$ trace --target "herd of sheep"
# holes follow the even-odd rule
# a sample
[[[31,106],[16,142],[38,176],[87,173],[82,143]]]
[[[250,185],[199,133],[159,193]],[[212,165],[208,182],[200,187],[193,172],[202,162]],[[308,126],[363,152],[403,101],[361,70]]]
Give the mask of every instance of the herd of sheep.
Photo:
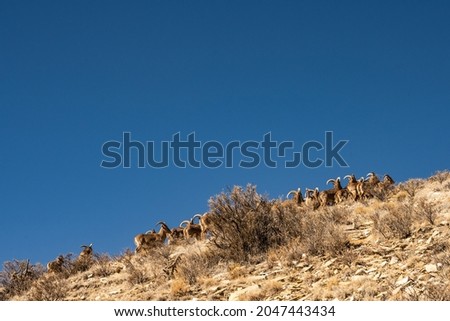
[[[298,206],[303,206],[315,209],[340,203],[346,200],[351,200],[356,201],[375,197],[387,192],[394,186],[395,182],[389,175],[385,174],[381,181],[373,171],[357,180],[354,175],[347,175],[343,178],[348,180],[347,186],[342,187],[340,177],[334,179],[330,179],[325,183],[334,185],[331,189],[321,191],[317,188],[312,190],[307,188],[303,197],[300,187],[287,193],[286,200],[281,204],[290,204],[294,203]],[[135,236],[134,241],[136,246],[135,253],[137,254],[161,245],[168,241],[168,244],[173,244],[179,241],[192,239],[201,240],[205,240],[212,224],[213,214],[207,212],[203,214],[196,214],[189,220],[185,220],[177,227],[170,229],[165,222],[161,221],[155,225],[160,227],[159,231],[151,230]],[[64,256],[59,256],[56,260],[52,261],[47,264],[47,268],[49,272],[56,272],[60,271],[64,263]],[[89,260],[93,254],[92,243],[88,246],[82,245],[83,249],[76,260]],[[194,222],[198,217],[198,223]],[[291,199],[289,197],[293,195]]]

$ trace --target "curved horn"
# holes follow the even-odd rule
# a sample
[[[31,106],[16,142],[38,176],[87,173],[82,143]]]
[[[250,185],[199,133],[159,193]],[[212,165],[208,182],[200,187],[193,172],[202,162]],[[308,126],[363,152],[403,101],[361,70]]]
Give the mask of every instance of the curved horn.
[[[338,177],[337,176],[336,181],[340,181],[340,179],[342,178]]]
[[[82,248],[92,248],[93,244],[94,243],[90,243],[90,245],[89,246],[85,245],[81,245]]]
[[[348,175],[344,176],[344,179],[346,179],[346,178],[350,180],[351,178],[352,180],[352,175]]]
[[[184,227],[181,225],[185,224],[189,224],[191,222],[187,220],[185,220],[181,222],[179,226],[180,227]]]
[[[375,176],[375,173],[374,172],[370,172],[365,176]]]
[[[159,222],[155,224],[155,227],[159,225],[166,224],[162,221],[159,221]]]
[[[192,218],[193,221],[197,216],[200,220],[201,219],[203,215],[201,214],[195,214]]]
[[[289,192],[286,196],[286,198],[289,198],[289,195],[292,193],[296,193],[299,191],[293,190],[289,191]]]
[[[334,184],[335,180],[336,179],[328,179],[326,182],[326,184],[330,184],[328,183],[333,182]]]

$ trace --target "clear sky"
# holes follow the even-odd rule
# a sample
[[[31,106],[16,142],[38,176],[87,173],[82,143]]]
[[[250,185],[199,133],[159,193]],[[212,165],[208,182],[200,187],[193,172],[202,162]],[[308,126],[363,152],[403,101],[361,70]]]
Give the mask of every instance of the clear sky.
[[[2,1],[0,9],[0,261],[23,259],[44,263],[63,253],[78,253],[80,245],[93,243],[96,251],[118,254],[127,248],[134,249],[133,236],[152,228],[157,221],[165,220],[171,227],[197,213],[206,211],[208,198],[233,185],[257,184],[259,191],[275,198],[294,188],[319,187],[323,189],[328,178],[354,173],[359,177],[370,171],[389,173],[396,181],[429,176],[437,170],[450,168],[450,2],[444,1],[209,1]],[[324,142],[325,131],[333,131],[335,141],[349,140],[340,153],[350,167],[334,166],[311,169],[301,165],[295,168],[259,166],[253,169],[231,168],[178,168],[172,164],[165,169],[137,168],[135,154],[130,168],[105,169],[101,167],[103,142],[122,139],[122,132],[130,132],[133,140],[167,142],[177,132],[184,139],[192,132],[200,142],[260,141],[269,131],[275,141],[292,140],[298,148],[310,140]]]

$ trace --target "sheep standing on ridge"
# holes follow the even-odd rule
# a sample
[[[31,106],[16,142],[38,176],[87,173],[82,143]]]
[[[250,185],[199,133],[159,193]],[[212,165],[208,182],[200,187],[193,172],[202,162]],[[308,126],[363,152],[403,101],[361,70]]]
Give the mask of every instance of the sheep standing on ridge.
[[[48,262],[47,267],[47,271],[50,273],[58,273],[62,272],[63,265],[65,261],[63,256],[61,255],[59,255],[56,259],[50,262]]]
[[[171,234],[171,230],[169,228],[164,222],[160,221],[155,225],[161,225],[159,232],[149,231],[143,234],[139,234],[135,236],[134,240],[136,247],[135,252],[136,254],[140,252],[144,249],[149,249],[164,244],[166,237]]]

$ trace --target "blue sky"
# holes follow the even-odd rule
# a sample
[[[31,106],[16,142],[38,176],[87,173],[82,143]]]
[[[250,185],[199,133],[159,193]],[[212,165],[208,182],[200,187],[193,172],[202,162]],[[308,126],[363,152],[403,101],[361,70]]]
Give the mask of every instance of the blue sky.
[[[437,170],[449,168],[450,154],[450,4],[445,1],[382,1],[367,3],[358,1],[107,1],[7,1],[0,4],[0,262],[17,258],[45,263],[62,253],[77,253],[81,244],[93,243],[96,251],[117,254],[133,246],[133,236],[152,228],[157,221],[164,220],[171,226],[207,209],[207,199],[229,186],[256,183],[259,191],[275,198],[296,187],[324,187],[328,178],[354,173],[359,177],[372,170],[380,174],[390,173],[397,182],[414,177],[427,177]],[[275,141],[291,140],[297,147],[310,140],[323,142],[326,131],[333,131],[335,140],[349,140],[341,153],[350,167],[331,166],[312,169],[301,166],[291,169],[260,166],[254,169],[230,168],[132,168],[103,169],[101,145],[109,140],[121,140],[123,132],[130,132],[134,140],[162,142],[179,132],[182,138],[193,132],[200,141],[216,140],[224,144],[234,140],[260,140],[269,131]]]

